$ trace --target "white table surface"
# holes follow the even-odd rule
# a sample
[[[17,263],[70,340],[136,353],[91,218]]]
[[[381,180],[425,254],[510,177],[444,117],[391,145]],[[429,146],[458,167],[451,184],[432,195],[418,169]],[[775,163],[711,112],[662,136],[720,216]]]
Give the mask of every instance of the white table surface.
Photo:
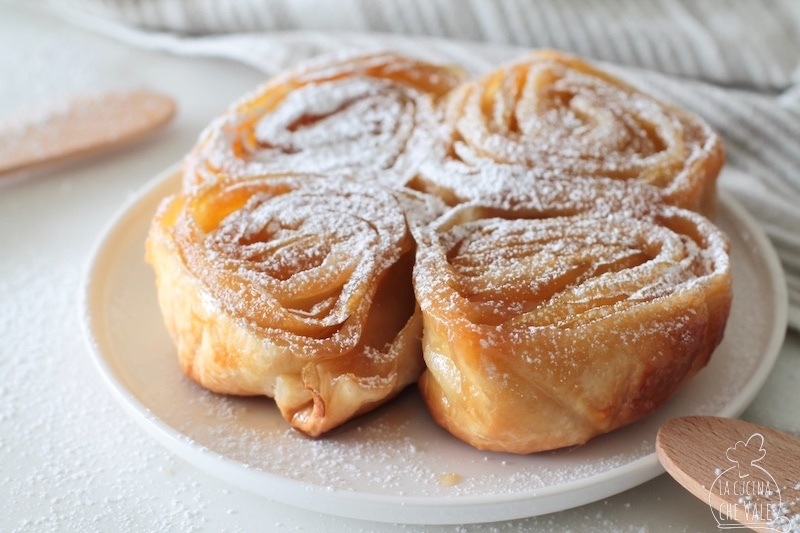
[[[244,66],[212,59],[189,59],[138,50],[73,27],[45,13],[15,4],[0,3],[0,116],[53,97],[70,96],[86,90],[147,86],[174,96],[180,105],[177,117],[165,131],[137,145],[101,157],[0,180],[0,507],[0,531],[382,531],[453,530],[449,528],[381,524],[324,516],[269,501],[223,483],[173,456],[126,416],[96,372],[82,336],[77,303],[86,261],[98,234],[115,210],[146,181],[183,156],[204,126],[233,100],[263,79],[261,74]],[[567,511],[519,521],[463,526],[460,531],[582,530],[716,531],[708,506],[688,494],[664,474],[650,482],[606,500]],[[800,429],[800,336],[789,332],[775,370],[744,418],[798,433]]]

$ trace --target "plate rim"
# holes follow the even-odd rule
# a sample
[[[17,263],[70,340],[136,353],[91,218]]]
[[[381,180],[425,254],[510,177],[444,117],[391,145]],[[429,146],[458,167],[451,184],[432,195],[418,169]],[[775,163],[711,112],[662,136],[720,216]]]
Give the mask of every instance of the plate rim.
[[[344,489],[332,489],[256,469],[200,445],[161,419],[136,398],[124,383],[100,348],[98,317],[91,309],[102,291],[100,271],[109,262],[104,252],[115,243],[110,237],[125,227],[126,219],[133,218],[151,196],[161,188],[167,189],[181,166],[176,162],[158,173],[138,189],[118,207],[97,236],[84,267],[79,298],[80,321],[84,339],[95,368],[117,401],[140,426],[169,450],[199,469],[246,491],[296,506],[294,496],[305,495],[303,508],[344,517],[413,524],[448,524],[488,522],[534,516],[576,507],[622,492],[652,479],[665,472],[654,450],[649,454],[610,470],[584,478],[524,492],[483,495],[409,496],[375,494]],[[733,213],[737,225],[750,234],[764,264],[775,301],[775,320],[764,354],[751,377],[737,394],[715,416],[736,417],[744,411],[762,388],[774,366],[784,340],[788,316],[788,296],[781,264],[773,245],[757,222],[732,195],[720,188],[719,201]],[[516,504],[520,509],[489,519],[473,519],[486,507]],[[375,506],[371,513],[349,512],[340,504],[358,502]],[[579,489],[583,490],[581,497],[573,497],[565,508],[560,498]],[[265,491],[265,479],[281,481],[281,486]],[[520,508],[534,499],[539,500],[535,510]],[[460,513],[456,521],[450,514],[456,510]],[[312,494],[319,500],[313,501],[307,497]],[[615,488],[607,490],[613,480]]]

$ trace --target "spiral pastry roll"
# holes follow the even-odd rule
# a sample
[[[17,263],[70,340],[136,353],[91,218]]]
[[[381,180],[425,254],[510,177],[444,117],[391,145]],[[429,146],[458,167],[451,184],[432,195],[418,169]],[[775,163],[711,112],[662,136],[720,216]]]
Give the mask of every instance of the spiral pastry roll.
[[[319,59],[272,78],[254,92],[237,102],[222,116],[207,127],[184,163],[184,186],[190,187],[224,178],[243,178],[287,171],[321,173],[339,171],[392,186],[403,185],[412,177],[432,146],[432,132],[437,126],[433,103],[461,81],[460,73],[454,68],[430,64],[394,54],[374,54]]]
[[[175,343],[182,368],[196,382],[215,393],[273,396],[282,414],[292,427],[315,437],[384,402],[417,379],[423,367],[420,342],[422,320],[414,298],[411,275],[416,247],[406,219],[413,207],[423,219],[430,207],[422,199],[376,186],[329,178],[271,178],[218,182],[192,192],[175,195],[164,200],[151,226],[145,257],[155,270],[160,307],[167,327]]]
[[[480,449],[527,453],[580,444],[643,417],[665,402],[684,381],[704,366],[721,339],[732,299],[729,261],[725,236],[700,214],[672,206],[656,205],[647,213],[629,217],[608,198],[604,212],[597,212],[582,198],[564,204],[553,198],[517,198],[513,203],[480,201],[461,204],[437,220],[420,238],[414,282],[424,321],[423,351],[427,368],[418,385],[434,419],[457,437]]]
[[[432,156],[422,168],[418,188],[439,194],[450,203],[473,199],[492,192],[498,166],[520,167],[530,171],[518,174],[524,188],[540,177],[571,178],[575,176],[636,180],[648,183],[662,190],[665,202],[709,215],[715,206],[715,182],[724,159],[722,144],[707,124],[697,116],[654,99],[578,58],[553,51],[540,51],[523,60],[495,71],[476,81],[463,84],[447,98],[443,111],[447,128],[443,130],[436,158]]]

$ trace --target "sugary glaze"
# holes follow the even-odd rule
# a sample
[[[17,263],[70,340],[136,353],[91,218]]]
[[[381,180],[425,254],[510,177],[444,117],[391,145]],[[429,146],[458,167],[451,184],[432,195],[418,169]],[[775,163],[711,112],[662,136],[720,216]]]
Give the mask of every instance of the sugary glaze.
[[[236,103],[222,116],[208,126],[185,161],[184,186],[189,187],[223,178],[243,178],[287,171],[317,173],[343,171],[349,175],[394,186],[402,186],[412,177],[432,146],[432,133],[436,126],[433,103],[462,81],[460,74],[455,68],[429,64],[394,54],[349,55],[313,61],[275,77]]]
[[[477,198],[492,191],[498,167],[511,166],[528,170],[518,175],[529,188],[530,181],[540,178],[605,177],[622,180],[638,180],[654,185],[663,191],[665,202],[709,215],[713,214],[716,179],[724,159],[722,145],[710,127],[697,116],[654,99],[578,58],[553,51],[539,51],[522,60],[503,67],[478,80],[464,83],[452,92],[442,109],[446,126],[441,129],[437,157],[428,158],[415,187],[439,194],[450,203]]]
[[[416,380],[423,367],[420,344],[422,319],[414,299],[411,278],[415,247],[409,226],[428,222],[439,205],[413,194],[331,177],[273,177],[260,179],[222,181],[165,199],[153,222],[147,243],[147,260],[155,269],[160,306],[185,372],[202,386],[218,393],[273,396],[284,417],[293,427],[315,437],[382,403]]]
[[[625,201],[626,197],[597,191],[602,200],[598,211],[589,193],[566,200],[568,189],[546,195],[517,196],[513,202],[485,200],[466,203],[452,209],[421,234],[413,280],[424,323],[423,349],[427,368],[418,385],[434,419],[453,434],[480,449],[526,453],[579,444],[645,416],[669,398],[684,381],[704,366],[722,337],[730,306],[730,268],[724,235],[701,215],[671,206]]]

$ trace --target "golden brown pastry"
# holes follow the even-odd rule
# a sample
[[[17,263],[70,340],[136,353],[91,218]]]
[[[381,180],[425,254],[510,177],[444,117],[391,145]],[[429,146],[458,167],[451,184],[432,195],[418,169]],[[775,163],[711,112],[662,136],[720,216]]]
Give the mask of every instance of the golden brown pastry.
[[[183,165],[183,191],[164,200],[152,223],[147,243],[147,259],[155,271],[160,306],[185,373],[215,393],[272,396],[288,424],[310,436],[320,435],[385,402],[419,378],[419,389],[435,420],[459,438],[481,449],[526,453],[579,444],[645,416],[659,406],[706,363],[722,337],[731,301],[730,267],[724,235],[699,213],[713,213],[716,178],[724,157],[719,139],[700,118],[650,97],[577,58],[545,50],[462,86],[457,71],[388,53],[317,60],[277,76],[235,104],[207,128]],[[439,198],[459,205],[446,211]]]
[[[284,172],[343,173],[366,180],[376,180],[389,186],[402,186],[414,175],[422,159],[426,157],[432,145],[432,130],[437,127],[433,103],[461,81],[460,73],[451,67],[434,65],[395,54],[386,53],[318,59],[276,76],[236,103],[221,117],[208,126],[185,161],[184,184],[189,187],[223,178],[241,178]]]
[[[330,177],[271,177],[262,179],[225,180],[165,199],[154,219],[147,242],[147,260],[155,270],[160,308],[176,346],[183,371],[202,386],[217,393],[273,396],[283,416],[294,428],[315,437],[388,400],[417,378],[423,367],[420,344],[421,318],[413,293],[411,277],[415,248],[406,218],[413,210],[424,219],[435,206],[407,193]]]
[[[614,189],[614,180],[603,181],[603,187],[593,187],[591,178],[531,195],[477,200],[453,208],[420,234],[414,283],[424,322],[423,350],[427,368],[418,385],[434,419],[455,436],[481,449],[527,454],[578,444],[644,417],[668,399],[682,383],[704,366],[721,340],[731,301],[731,283],[726,241],[722,233],[701,215],[676,207],[649,203],[647,191],[637,201],[636,182],[625,183],[622,191]]]
[[[443,111],[447,127],[438,148],[438,156],[429,158],[414,187],[438,194],[451,204],[480,197],[495,190],[498,168],[510,166],[526,170],[517,174],[522,188],[539,178],[606,177],[621,180],[639,180],[662,189],[665,202],[709,215],[713,213],[715,201],[715,182],[724,159],[722,146],[716,134],[699,117],[655,99],[576,57],[553,51],[540,51],[478,79],[462,84],[447,99]]]

